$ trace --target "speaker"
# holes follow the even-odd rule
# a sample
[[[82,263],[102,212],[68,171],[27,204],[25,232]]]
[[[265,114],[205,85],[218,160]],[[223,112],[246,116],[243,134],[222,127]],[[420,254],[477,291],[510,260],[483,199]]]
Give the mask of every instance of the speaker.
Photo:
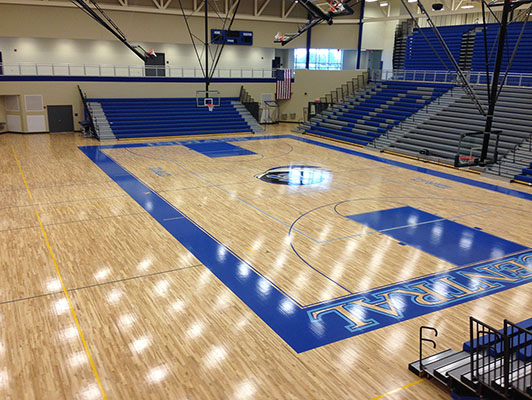
[[[281,66],[281,58],[279,57],[275,57],[272,61],[272,68],[275,69],[280,68]]]
[[[444,5],[441,3],[433,3],[432,5],[432,9],[435,11],[439,11],[442,10]]]

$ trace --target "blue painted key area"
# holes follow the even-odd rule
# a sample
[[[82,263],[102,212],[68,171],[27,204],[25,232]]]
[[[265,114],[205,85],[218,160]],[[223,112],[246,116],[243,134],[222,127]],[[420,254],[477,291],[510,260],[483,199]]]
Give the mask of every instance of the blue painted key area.
[[[208,143],[186,144],[185,146],[190,149],[202,154],[211,158],[230,157],[234,156],[251,155],[257,154],[256,153],[238,146],[234,145],[230,143],[222,142],[217,142],[213,143]]]
[[[456,265],[463,266],[496,257],[500,257],[528,249],[521,245],[443,218],[409,206],[347,216],[350,219],[362,224],[427,253]]]

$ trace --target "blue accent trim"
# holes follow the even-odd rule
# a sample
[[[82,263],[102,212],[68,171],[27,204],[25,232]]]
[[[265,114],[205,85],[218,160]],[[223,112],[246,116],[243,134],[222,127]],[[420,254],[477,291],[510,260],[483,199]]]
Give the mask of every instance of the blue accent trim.
[[[297,352],[301,352],[423,315],[527,283],[532,281],[532,254],[530,250],[501,259],[433,274],[357,293],[346,294],[343,298],[323,302],[319,304],[303,307],[211,235],[104,153],[103,149],[204,144],[287,138],[403,168],[532,201],[532,195],[514,190],[407,164],[304,138],[287,135],[146,143],[120,144],[97,146],[85,146],[80,149],[194,255],[283,339]]]
[[[479,262],[487,259],[500,258],[518,252],[527,250],[527,247],[443,218],[409,206],[401,207],[347,216],[347,218],[362,224],[393,238],[401,243],[405,243],[432,255],[458,266],[463,266]]]
[[[229,143],[224,142],[220,143],[217,143],[208,143],[192,144],[184,145],[188,148],[211,158],[227,157],[249,155],[254,155],[257,153]]]
[[[204,83],[204,78],[194,78],[152,77],[116,77],[94,76],[33,76],[35,75],[22,76],[0,75],[0,81],[81,81],[120,82],[171,82],[194,83]],[[213,78],[210,83],[274,83],[276,79],[272,78]]]

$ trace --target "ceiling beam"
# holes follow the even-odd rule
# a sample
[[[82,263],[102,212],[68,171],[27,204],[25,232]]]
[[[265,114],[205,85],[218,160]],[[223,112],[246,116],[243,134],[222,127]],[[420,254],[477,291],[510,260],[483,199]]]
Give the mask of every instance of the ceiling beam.
[[[261,7],[259,9],[257,14],[255,15],[260,16],[271,1],[272,0],[265,0]]]
[[[109,11],[123,11],[143,13],[153,14],[176,15],[183,15],[181,8],[158,8],[155,6],[133,6],[129,4],[126,10],[120,1],[120,4],[100,3],[100,7],[104,10]],[[74,4],[66,1],[50,0],[46,1],[38,0],[0,0],[0,4],[34,6],[59,7],[66,8],[77,8]],[[308,22],[305,18],[285,18],[281,20],[278,16],[263,15],[259,16],[238,13],[235,18],[236,20],[259,21],[283,23],[290,23],[299,24]],[[346,23],[351,24],[358,23],[358,20],[339,20],[334,23]],[[192,16],[196,11],[188,9],[184,9],[185,15]],[[203,1],[194,0],[199,3],[201,1],[201,4],[197,4],[197,10],[203,9]],[[231,13],[239,2],[234,2],[228,11]]]
[[[282,5],[281,3],[282,9],[282,16],[281,14],[282,19],[286,19],[293,11],[295,8],[297,4],[297,2],[292,2],[292,3],[287,10],[285,7],[286,0],[282,0]]]

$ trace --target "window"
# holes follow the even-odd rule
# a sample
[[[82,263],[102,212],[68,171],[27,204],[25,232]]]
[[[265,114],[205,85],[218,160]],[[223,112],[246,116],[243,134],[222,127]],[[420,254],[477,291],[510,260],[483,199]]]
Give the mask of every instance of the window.
[[[309,58],[309,69],[314,70],[342,70],[343,51],[339,49],[310,49]],[[294,49],[294,69],[305,69],[306,63],[306,49],[302,48]]]

